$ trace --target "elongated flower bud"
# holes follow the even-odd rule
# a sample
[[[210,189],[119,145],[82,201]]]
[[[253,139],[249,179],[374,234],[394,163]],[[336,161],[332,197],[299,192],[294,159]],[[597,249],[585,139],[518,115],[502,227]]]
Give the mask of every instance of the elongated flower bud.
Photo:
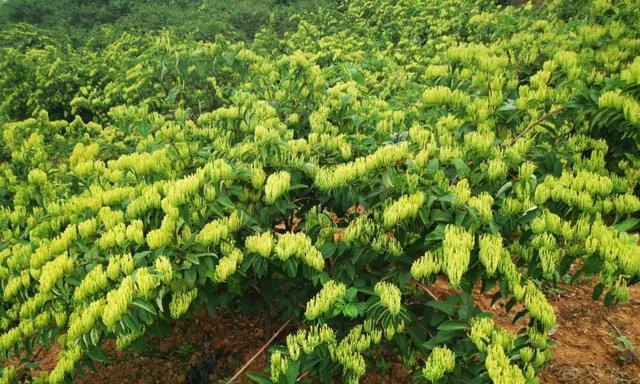
[[[323,287],[307,304],[305,313],[305,317],[310,320],[313,320],[320,316],[331,308],[337,300],[343,297],[346,293],[346,286],[342,283],[337,283],[330,279]]]
[[[374,287],[374,291],[379,298],[382,304],[388,309],[389,313],[395,316],[399,314],[401,305],[401,293],[399,289],[394,285],[390,283],[386,282],[378,282]]]
[[[502,237],[499,235],[486,234],[481,236],[479,242],[479,258],[482,264],[485,266],[488,276],[493,276],[495,273],[501,260],[503,251]]]
[[[385,227],[389,228],[401,221],[408,218],[415,217],[422,206],[424,202],[424,195],[421,191],[414,194],[402,196],[399,200],[384,210],[383,219]]]
[[[445,346],[439,346],[434,348],[428,358],[425,366],[422,370],[423,377],[429,381],[434,382],[441,379],[445,374],[453,371],[455,367],[455,354],[450,349]]]
[[[265,189],[265,202],[268,204],[272,204],[281,196],[289,190],[291,181],[291,176],[287,171],[282,171],[277,173],[269,175],[266,182]]]
[[[475,242],[472,234],[461,227],[450,225],[446,225],[443,243],[443,270],[447,275],[452,286],[456,288],[459,287],[463,274],[467,271],[470,260],[470,252]]]

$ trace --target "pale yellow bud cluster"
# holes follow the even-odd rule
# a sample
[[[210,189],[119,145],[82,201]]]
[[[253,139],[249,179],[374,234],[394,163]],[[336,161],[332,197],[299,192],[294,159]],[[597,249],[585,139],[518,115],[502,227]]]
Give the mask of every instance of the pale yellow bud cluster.
[[[295,257],[299,258],[311,267],[317,270],[323,270],[324,266],[324,258],[320,252],[312,243],[310,238],[302,232],[296,233],[286,233],[280,236],[275,247],[275,252],[280,260],[285,261],[291,257]]]
[[[421,191],[413,194],[403,196],[398,200],[384,210],[383,215],[383,220],[385,227],[389,228],[402,221],[408,218],[415,217],[424,203],[425,196]]]
[[[127,311],[134,297],[135,289],[132,277],[127,275],[122,281],[117,289],[108,292],[106,296],[106,303],[102,315],[103,322],[108,329],[114,329],[116,324],[124,315]]]
[[[39,246],[31,257],[30,262],[31,269],[38,269],[53,258],[67,250],[76,239],[77,241],[77,229],[76,225],[68,225],[64,232],[54,239],[47,242]]]
[[[261,188],[264,183],[266,178],[266,174],[263,169],[259,164],[253,164],[251,167],[251,172],[252,172],[250,180],[251,182],[252,187],[257,190]]]
[[[457,196],[459,204],[466,204],[469,200],[471,196],[471,191],[468,180],[464,178],[459,181],[451,188],[451,192]]]
[[[480,216],[481,220],[486,223],[493,219],[492,207],[494,200],[492,196],[486,192],[482,192],[480,195],[471,197],[468,202],[468,205],[476,210]]]
[[[139,296],[146,299],[150,299],[156,288],[160,283],[159,279],[156,276],[152,275],[146,267],[141,267],[133,274],[137,296]]]
[[[91,218],[79,223],[77,229],[78,229],[78,233],[82,239],[87,239],[91,236],[96,233],[98,227],[98,223],[96,218]]]
[[[8,366],[3,367],[2,374],[0,377],[0,384],[11,384],[17,382],[17,371],[16,367],[12,365],[8,365]]]
[[[67,251],[63,253],[63,254],[57,257],[52,261],[44,265],[42,269],[42,273],[40,274],[39,287],[40,292],[49,292],[58,281],[65,275],[69,273],[73,270],[73,262],[69,256]]]
[[[126,238],[130,241],[134,242],[139,245],[144,244],[145,240],[143,229],[143,222],[140,220],[133,220],[126,228]]]
[[[464,149],[466,153],[471,152],[476,152],[479,156],[488,157],[494,149],[495,134],[491,131],[487,132],[472,131],[474,132],[470,132],[464,136]]]
[[[130,201],[126,209],[126,217],[130,219],[138,218],[144,215],[148,211],[153,208],[161,208],[161,196],[157,190],[160,185],[155,186],[149,186],[144,188],[140,196]]]
[[[286,340],[289,353],[292,360],[298,360],[300,353],[311,354],[320,344],[331,344],[335,343],[335,333],[327,324],[309,326],[309,330],[300,330],[292,335],[288,335]]]
[[[411,273],[413,277],[418,280],[427,277],[434,275],[440,272],[442,267],[441,252],[437,252],[427,251],[425,255],[413,262],[411,269]]]
[[[320,168],[316,173],[315,184],[322,189],[331,189],[347,185],[355,180],[363,177],[377,169],[390,166],[408,157],[410,154],[408,143],[402,142],[403,143],[384,146],[378,149],[372,154],[365,157],[361,157],[352,162],[340,164],[331,169]]]
[[[278,383],[281,375],[286,375],[288,368],[288,360],[280,351],[276,351],[271,354],[270,361],[270,378],[273,383]]]
[[[65,376],[73,371],[75,364],[79,361],[82,356],[82,351],[80,344],[76,344],[65,349],[60,352],[58,357],[58,361],[56,365],[49,375],[49,383],[54,384],[61,383],[65,378]]]
[[[313,320],[325,313],[334,305],[336,301],[344,297],[346,293],[346,288],[345,284],[336,282],[331,279],[324,284],[322,289],[308,302],[306,307],[305,316],[308,320]]]
[[[451,105],[460,108],[464,108],[471,103],[471,99],[469,95],[459,90],[452,91],[450,88],[442,86],[435,86],[437,87],[428,88],[423,92],[422,101],[426,106],[433,105]]]
[[[126,239],[126,227],[124,223],[120,223],[114,227],[102,234],[102,235],[97,241],[99,248],[103,250],[114,247],[123,245]]]
[[[506,165],[503,160],[499,159],[492,159],[488,161],[488,166],[487,171],[489,180],[493,181],[498,180],[503,178],[507,175],[508,169]]]
[[[349,224],[345,229],[342,240],[345,244],[350,245],[357,241],[365,243],[369,241],[375,229],[375,225],[369,220],[367,216],[361,215],[349,223]]]
[[[197,288],[184,292],[177,292],[173,294],[169,306],[170,314],[173,319],[177,319],[187,312],[190,305],[197,296],[198,292]]]
[[[100,220],[104,226],[106,230],[108,230],[114,227],[118,224],[124,222],[124,213],[118,210],[114,211],[107,207],[104,207],[99,210],[98,216]]]
[[[102,265],[98,264],[88,273],[84,277],[80,284],[75,290],[73,296],[74,301],[81,302],[87,298],[98,292],[106,287],[108,283],[107,275],[104,270]]]
[[[289,190],[291,186],[291,175],[285,171],[281,171],[270,175],[269,176],[266,181],[265,188],[265,201],[267,204],[271,204],[275,203],[275,201]]]
[[[71,345],[77,340],[87,333],[91,331],[97,321],[101,318],[104,311],[105,303],[105,299],[100,299],[92,302],[87,306],[78,307],[72,314],[70,317],[69,324],[66,336],[67,336],[67,344]]]
[[[102,204],[106,206],[113,206],[119,204],[124,201],[133,199],[136,195],[135,188],[131,187],[118,187],[120,188],[115,188],[104,191],[101,196],[102,198]]]
[[[617,90],[604,92],[598,99],[598,106],[601,108],[610,108],[620,110],[623,112],[626,120],[636,127],[640,127],[640,104],[632,95],[623,95],[619,89]]]
[[[48,181],[47,174],[43,171],[39,169],[32,169],[28,174],[27,179],[28,177],[28,182],[33,185],[36,186],[42,187],[46,185]]]
[[[337,362],[342,366],[347,378],[347,382],[358,382],[358,379],[363,376],[366,370],[366,364],[362,352],[366,351],[371,346],[372,338],[370,334],[363,332],[363,326],[357,325],[349,331],[349,332],[337,345],[333,344],[328,345],[331,359]]]
[[[231,275],[235,273],[238,265],[243,261],[244,257],[243,253],[237,248],[233,248],[233,249],[220,259],[218,263],[215,268],[215,281],[219,283],[225,282]]]
[[[110,171],[131,171],[138,176],[153,173],[160,173],[165,172],[171,169],[170,157],[166,150],[158,150],[151,153],[146,152],[129,154],[120,156],[118,159],[108,161],[107,166]]]
[[[273,236],[271,232],[263,232],[263,233],[250,236],[245,239],[245,246],[248,251],[256,253],[260,255],[265,258],[270,256],[274,246],[274,241]]]
[[[226,238],[240,228],[242,224],[242,217],[238,211],[233,211],[229,216],[214,221],[204,226],[195,238],[195,241],[203,245],[215,245],[221,240]]]
[[[598,252],[604,259],[607,262],[618,265],[627,275],[634,276],[640,275],[640,247],[632,236],[625,233],[621,233],[613,229],[606,226],[599,216],[593,222],[590,233],[585,242],[585,247],[588,253]]]
[[[455,367],[455,353],[445,346],[437,346],[432,350],[422,371],[422,373],[425,379],[431,382],[435,382],[444,377],[445,373],[449,373],[453,371]]]
[[[530,316],[540,322],[546,330],[552,329],[556,324],[556,317],[553,308],[547,300],[543,293],[537,288],[533,282],[529,281],[525,287],[524,303],[526,308],[529,312]]]
[[[501,235],[486,234],[479,237],[479,259],[486,269],[488,276],[493,276],[495,273],[499,265],[503,255],[504,250]]]
[[[521,369],[516,365],[510,364],[509,358],[506,355],[502,346],[497,344],[493,344],[488,346],[485,364],[488,373],[493,383],[500,384],[524,384],[527,382]]]
[[[443,241],[443,271],[447,274],[450,283],[454,288],[458,288],[462,279],[462,275],[467,271],[470,260],[470,252],[473,247],[475,242],[474,237],[470,232],[461,227],[453,225],[447,225],[445,229],[445,233]]]
[[[165,255],[159,257],[155,260],[154,265],[156,272],[161,273],[161,280],[164,284],[168,284],[172,281],[173,275],[173,268],[170,261]]]
[[[374,292],[379,298],[382,305],[386,307],[389,312],[392,316],[396,316],[399,314],[401,306],[401,293],[399,288],[393,284],[385,281],[377,282],[374,288]]]

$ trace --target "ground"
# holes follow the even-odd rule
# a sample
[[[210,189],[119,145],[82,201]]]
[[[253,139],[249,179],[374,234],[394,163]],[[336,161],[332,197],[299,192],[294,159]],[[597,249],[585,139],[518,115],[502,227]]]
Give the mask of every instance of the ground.
[[[112,345],[107,345],[107,351],[113,360],[108,364],[96,366],[98,371],[75,377],[74,383],[86,384],[137,383],[141,384],[164,383],[220,383],[233,376],[276,332],[283,324],[260,318],[253,318],[231,313],[221,313],[214,319],[203,316],[176,322],[168,337],[159,339],[149,338],[149,349],[142,354],[115,352]],[[631,302],[609,308],[591,299],[591,284],[571,285],[559,285],[550,298],[558,318],[558,328],[553,337],[556,343],[553,347],[553,360],[539,377],[544,384],[588,383],[611,383],[640,384],[640,362],[635,351],[618,352],[615,348],[618,336],[625,336],[635,345],[640,345],[640,322],[636,320],[640,312],[640,286],[633,287]],[[411,374],[402,369],[401,364],[394,360],[393,354],[382,351],[381,355],[388,363],[385,371],[369,373],[364,383],[399,383],[410,382]],[[510,323],[510,316],[504,313],[503,302],[498,302],[491,306],[491,295],[476,291],[473,296],[483,309],[494,313],[498,323],[513,330],[518,328]],[[267,353],[262,353],[253,361],[248,370],[260,373],[268,361]],[[440,282],[428,288],[441,299],[451,293],[445,282]],[[282,342],[286,329],[276,340]],[[244,377],[235,382],[247,382]]]

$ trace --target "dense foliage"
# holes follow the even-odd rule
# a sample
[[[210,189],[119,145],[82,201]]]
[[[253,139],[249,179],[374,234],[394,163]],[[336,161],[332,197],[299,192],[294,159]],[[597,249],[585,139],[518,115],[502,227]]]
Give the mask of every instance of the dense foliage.
[[[1,383],[24,379],[37,360],[38,345],[61,347],[56,367],[30,380],[55,383],[70,381],[75,371],[107,358],[100,345],[113,338],[119,348],[126,348],[167,321],[189,315],[192,309],[216,310],[223,307],[300,319],[302,327],[273,351],[267,376],[251,375],[257,382],[293,383],[307,371],[306,380],[359,382],[378,348],[395,348],[417,381],[457,383],[530,383],[551,356],[549,335],[556,328],[555,315],[545,296],[545,287],[584,275],[598,278],[594,296],[608,304],[628,300],[628,287],[640,277],[640,247],[634,231],[639,221],[640,141],[640,8],[635,0],[591,0],[585,7],[568,0],[504,7],[487,0],[357,0],[337,3],[337,12],[323,9],[290,17],[298,27],[283,35],[266,26],[249,44],[218,38],[202,43],[167,30],[155,38],[126,33],[106,44],[72,47],[27,25],[14,26],[3,35],[0,62],[0,232],[0,351],[8,362]],[[472,287],[498,288],[495,298],[505,298],[523,328],[511,335],[473,305]],[[440,275],[460,294],[439,301],[424,289]]]

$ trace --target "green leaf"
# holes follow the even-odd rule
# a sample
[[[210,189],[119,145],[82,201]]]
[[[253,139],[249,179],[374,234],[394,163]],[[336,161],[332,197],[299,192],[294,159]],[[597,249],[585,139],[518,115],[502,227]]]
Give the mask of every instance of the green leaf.
[[[236,208],[234,203],[231,200],[228,195],[224,194],[223,194],[219,196],[216,201],[222,205],[226,207],[231,209],[235,209]]]
[[[593,292],[592,293],[592,299],[594,300],[598,300],[600,297],[602,293],[605,286],[603,283],[598,283],[594,288]]]
[[[146,311],[155,316],[157,315],[157,312],[155,308],[151,303],[144,299],[140,297],[137,297],[133,299],[132,303],[133,305]]]
[[[196,268],[192,267],[184,271],[184,279],[188,289],[193,289],[195,285],[195,282],[197,277]]]
[[[467,330],[470,328],[469,323],[465,321],[455,320],[449,320],[440,324],[437,328],[440,331],[454,331]]]
[[[260,384],[272,384],[272,381],[266,376],[261,375],[257,373],[252,372],[248,372],[247,374],[246,372],[247,377],[253,381],[254,382]]]
[[[628,218],[622,222],[615,225],[614,226],[618,231],[623,232],[628,232],[636,228],[640,222],[640,218]]]
[[[469,176],[471,172],[469,166],[462,159],[458,158],[454,158],[451,160],[457,172],[457,174],[460,178],[467,177]]]
[[[452,316],[455,314],[456,305],[454,303],[447,301],[446,301],[433,300],[425,304],[428,306]]]
[[[585,260],[584,263],[582,270],[583,271],[588,275],[592,275],[600,271],[604,265],[604,261],[599,257],[594,255]]]
[[[342,311],[345,316],[351,319],[353,319],[357,317],[359,313],[358,309],[355,305],[351,304],[350,304],[346,306],[345,306]]]
[[[101,363],[104,363],[108,361],[108,357],[106,353],[98,346],[96,346],[90,349],[89,349],[85,352],[88,357],[94,361]]]

